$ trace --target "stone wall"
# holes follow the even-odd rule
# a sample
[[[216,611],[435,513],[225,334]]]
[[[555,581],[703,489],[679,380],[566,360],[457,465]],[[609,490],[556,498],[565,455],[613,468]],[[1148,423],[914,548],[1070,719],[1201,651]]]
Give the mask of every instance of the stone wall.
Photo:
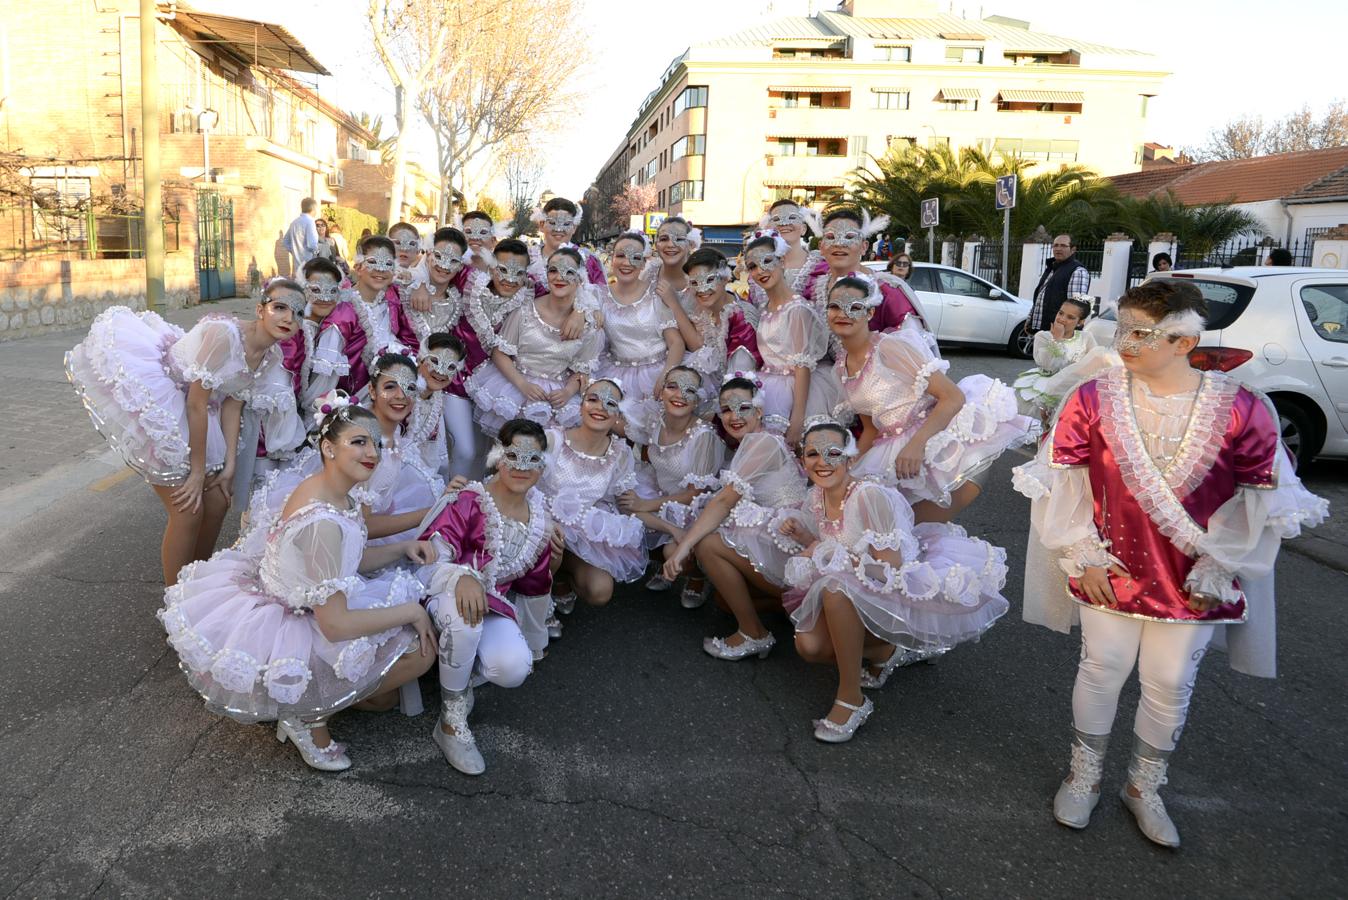
[[[57,330],[86,328],[92,319],[109,306],[121,304],[138,310],[145,309],[145,262],[139,259],[95,260],[30,259],[0,263],[0,342]],[[198,289],[193,257],[185,252],[166,256],[165,277],[166,299],[170,308],[180,308],[198,303]]]

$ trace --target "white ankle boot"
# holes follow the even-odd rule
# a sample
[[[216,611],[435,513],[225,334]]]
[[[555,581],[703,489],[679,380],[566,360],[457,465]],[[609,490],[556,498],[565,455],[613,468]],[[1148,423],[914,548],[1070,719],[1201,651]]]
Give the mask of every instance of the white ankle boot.
[[[1158,792],[1159,787],[1167,783],[1166,772],[1169,764],[1163,759],[1151,759],[1135,754],[1129,767],[1128,782],[1121,791],[1121,798],[1126,806],[1133,814],[1140,830],[1148,839],[1160,845],[1174,848],[1180,846],[1180,839],[1177,829],[1168,814]],[[1133,797],[1128,786],[1135,788],[1141,796]]]
[[[467,722],[468,715],[473,705],[473,692],[471,686],[464,691],[450,691],[442,689],[442,704],[441,719],[434,725],[433,738],[452,767],[467,775],[481,775],[485,770],[485,763]],[[448,724],[455,730],[453,734],[446,733],[441,726],[441,722]]]
[[[1061,784],[1054,798],[1054,817],[1060,824],[1076,829],[1084,829],[1089,824],[1090,818],[1101,797],[1100,788],[1104,758],[1104,753],[1092,749],[1077,739],[1072,742],[1070,770],[1070,781],[1066,780]]]

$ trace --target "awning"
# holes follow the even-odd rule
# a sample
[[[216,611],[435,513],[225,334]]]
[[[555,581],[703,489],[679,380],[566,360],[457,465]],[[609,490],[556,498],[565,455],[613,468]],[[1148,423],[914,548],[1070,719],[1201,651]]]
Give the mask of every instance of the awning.
[[[331,74],[309,51],[306,47],[283,26],[264,22],[179,8],[170,23],[192,41],[220,47],[255,65],[285,70],[325,75]]]
[[[938,93],[937,99],[946,101],[959,100],[976,100],[980,98],[980,90],[976,88],[943,88]]]
[[[845,186],[845,182],[840,179],[811,179],[799,180],[766,178],[763,182],[764,187],[781,188],[808,187],[819,188],[841,188]]]
[[[961,41],[981,41],[986,39],[986,36],[975,32],[941,32],[938,37],[946,40]]]
[[[849,92],[853,89],[849,86],[790,85],[769,85],[768,90],[774,92],[817,93],[834,93]]]
[[[1078,91],[1011,90],[1003,90],[999,92],[1000,102],[1062,103],[1083,103],[1083,93]]]
[[[869,89],[874,93],[910,93],[910,88],[906,87],[873,87]]]
[[[792,133],[788,134],[778,133],[776,134],[769,134],[768,139],[773,141],[794,140],[835,140],[844,141],[847,139],[845,135],[829,134],[798,134]]]

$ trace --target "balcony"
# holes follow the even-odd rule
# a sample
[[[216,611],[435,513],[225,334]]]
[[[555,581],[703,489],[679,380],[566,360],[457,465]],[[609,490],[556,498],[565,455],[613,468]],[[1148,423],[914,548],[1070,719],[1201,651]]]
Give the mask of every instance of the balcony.
[[[840,133],[846,129],[848,107],[770,107],[768,111],[769,131],[785,134],[829,134]]]
[[[849,171],[855,167],[855,160],[849,156],[820,157],[800,156],[769,156],[764,160],[764,183],[775,182],[826,185],[841,181]]]

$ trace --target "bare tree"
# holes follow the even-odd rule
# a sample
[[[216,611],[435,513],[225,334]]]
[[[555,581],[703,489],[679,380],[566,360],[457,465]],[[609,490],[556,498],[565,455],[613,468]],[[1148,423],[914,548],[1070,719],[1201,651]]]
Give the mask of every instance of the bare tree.
[[[487,153],[549,126],[573,102],[569,87],[574,69],[585,61],[577,56],[588,46],[583,42],[557,43],[558,24],[576,20],[581,0],[512,0],[495,4],[450,0],[449,7],[464,4],[483,16],[473,28],[458,33],[445,53],[453,57],[454,76],[425,83],[416,103],[435,134],[442,182],[449,186],[457,180],[465,197],[477,193],[466,183],[472,166]]]
[[[1337,99],[1318,117],[1308,104],[1281,119],[1266,124],[1260,116],[1243,116],[1211,131],[1204,145],[1196,149],[1186,150],[1186,154],[1199,161],[1243,159],[1267,154],[1321,149],[1348,145],[1348,103]]]
[[[517,234],[527,234],[533,227],[531,216],[537,196],[541,191],[544,170],[541,162],[528,143],[520,140],[505,154],[503,175],[507,188],[512,219],[512,226]]]

